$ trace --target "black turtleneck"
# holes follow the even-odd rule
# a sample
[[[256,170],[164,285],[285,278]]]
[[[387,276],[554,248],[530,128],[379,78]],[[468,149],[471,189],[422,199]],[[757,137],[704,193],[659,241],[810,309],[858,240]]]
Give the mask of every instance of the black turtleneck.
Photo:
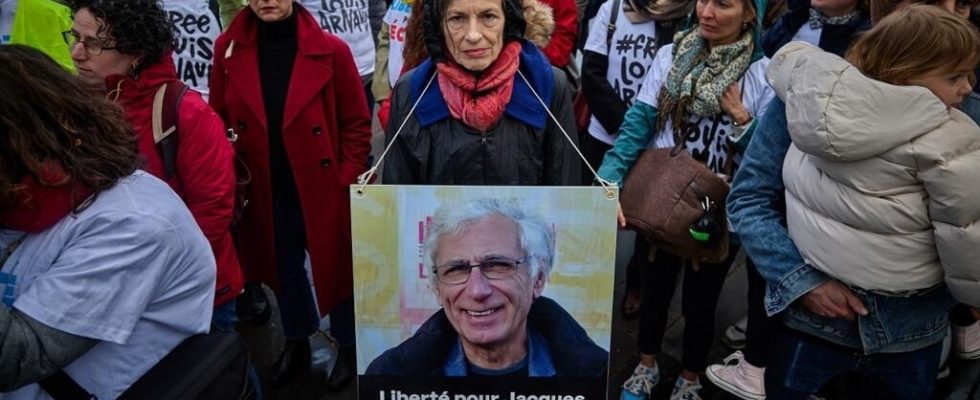
[[[259,74],[269,137],[270,171],[275,204],[283,201],[298,204],[298,195],[282,137],[284,113],[289,84],[297,50],[297,13],[295,10],[290,16],[280,21],[272,22],[257,21],[257,39]]]

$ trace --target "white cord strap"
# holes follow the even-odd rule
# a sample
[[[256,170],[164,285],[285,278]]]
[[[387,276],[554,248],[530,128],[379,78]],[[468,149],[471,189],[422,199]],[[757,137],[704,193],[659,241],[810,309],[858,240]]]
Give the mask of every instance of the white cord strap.
[[[618,186],[614,183],[606,180],[599,176],[594,168],[590,164],[562,125],[553,114],[550,109],[545,103],[521,71],[519,69],[517,72],[521,77],[555,124],[559,128],[583,162],[589,169],[597,181],[603,188],[606,192],[606,197],[610,199],[616,198],[616,192],[612,189]]]
[[[406,116],[396,131],[392,138],[379,158],[371,168],[363,174],[359,175],[357,181],[359,186],[355,190],[355,195],[362,197],[364,193],[364,187],[369,183],[376,172],[378,167],[385,157],[407,123],[409,118],[413,114],[434,80],[437,73],[433,73],[419,97],[414,103]]]
[[[616,197],[616,184],[608,181],[600,177],[595,170],[589,163],[573,140],[542,99],[521,71],[519,69],[517,72],[540,103],[558,128],[563,134],[576,152],[593,175],[606,192],[606,197],[612,199]],[[370,169],[358,177],[358,186],[355,190],[355,194],[359,197],[363,196],[364,192],[364,188],[370,181],[376,172],[378,167],[385,157],[407,123],[409,118],[415,111],[417,107],[430,87],[436,76],[435,72],[430,78],[418,99],[415,102],[389,142],[380,157]]]

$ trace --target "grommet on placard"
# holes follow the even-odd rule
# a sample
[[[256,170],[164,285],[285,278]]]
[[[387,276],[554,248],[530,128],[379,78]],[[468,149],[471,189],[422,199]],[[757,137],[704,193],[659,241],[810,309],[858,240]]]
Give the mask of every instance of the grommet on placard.
[[[356,188],[354,193],[356,197],[363,197],[364,195],[364,189],[363,187],[360,187]]]
[[[610,189],[607,189],[606,192],[606,198],[611,200],[616,198],[616,192]]]

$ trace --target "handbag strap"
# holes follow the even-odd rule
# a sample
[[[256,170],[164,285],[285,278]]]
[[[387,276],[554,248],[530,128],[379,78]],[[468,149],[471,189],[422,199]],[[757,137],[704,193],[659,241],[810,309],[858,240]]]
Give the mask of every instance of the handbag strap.
[[[70,376],[64,370],[60,370],[52,375],[38,382],[39,386],[51,397],[56,400],[90,400],[97,399],[97,397],[83,388]]]
[[[621,0],[613,0],[612,8],[610,12],[610,17],[609,22],[607,26],[606,39],[607,52],[609,52],[609,47],[612,41],[613,35],[616,29],[616,23],[618,16],[621,11]]]

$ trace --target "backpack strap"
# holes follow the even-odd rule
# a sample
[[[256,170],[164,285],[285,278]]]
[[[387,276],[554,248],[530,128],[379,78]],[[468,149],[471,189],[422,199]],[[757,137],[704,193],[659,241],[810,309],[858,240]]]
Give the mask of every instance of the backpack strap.
[[[614,33],[616,29],[616,23],[618,18],[618,14],[622,11],[621,8],[621,0],[613,0],[612,7],[610,13],[606,36],[606,40],[607,52],[611,53],[611,49],[608,49],[611,43]]]
[[[60,370],[52,375],[39,381],[38,384],[49,396],[55,400],[90,400],[97,399],[97,397],[83,388],[70,376],[64,370]]]
[[[174,177],[176,170],[176,161],[178,146],[178,120],[180,103],[188,88],[183,82],[176,80],[162,85],[154,95],[152,113],[152,128],[155,142],[163,162],[165,181]]]

